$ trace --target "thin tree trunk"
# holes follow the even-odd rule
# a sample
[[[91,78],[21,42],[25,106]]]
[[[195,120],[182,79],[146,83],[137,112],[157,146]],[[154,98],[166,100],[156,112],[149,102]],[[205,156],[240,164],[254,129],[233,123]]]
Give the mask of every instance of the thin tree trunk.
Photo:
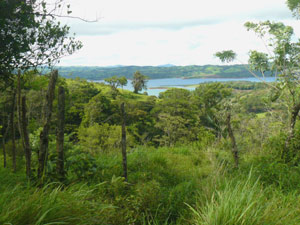
[[[30,177],[31,175],[31,150],[29,141],[29,137],[27,127],[28,123],[27,122],[26,112],[27,114],[26,105],[26,96],[23,96],[22,99],[21,112],[22,117],[21,122],[21,131],[23,138],[23,142],[25,155],[26,163],[26,173],[27,177]]]
[[[231,115],[232,114],[228,113],[226,122],[229,136],[231,140],[232,146],[232,153],[234,158],[235,166],[236,167],[238,167],[239,163],[239,159],[238,150],[236,143],[235,137],[231,126]]]
[[[288,159],[288,154],[291,140],[293,139],[295,130],[295,126],[297,117],[300,110],[300,102],[293,107],[292,113],[291,111],[291,116],[289,125],[289,129],[287,138],[285,142],[285,145],[284,150],[282,156],[282,158]]]
[[[56,138],[57,158],[57,163],[56,167],[57,169],[57,173],[60,179],[63,180],[65,175],[64,168],[64,137],[65,117],[65,91],[63,87],[61,85],[58,90],[58,115],[57,134]]]
[[[21,75],[20,69],[18,72],[17,79],[17,110],[18,126],[18,130],[21,137],[22,143],[22,145],[25,152],[25,146],[24,139],[21,127],[22,126],[21,123],[22,125],[21,117],[22,119],[21,112],[21,83],[20,79]]]
[[[16,96],[16,92],[14,89],[12,100],[11,116],[10,120],[11,124],[11,129],[12,145],[12,158],[13,172],[16,172],[16,151],[15,134],[15,124],[14,120],[15,114],[15,104]]]
[[[122,127],[122,136],[121,143],[122,149],[123,167],[123,175],[125,179],[126,183],[128,181],[127,172],[127,162],[126,145],[126,125],[125,114],[125,110],[124,103],[121,104],[121,109]]]
[[[5,168],[7,167],[6,152],[6,146],[5,148],[6,141],[5,141],[9,131],[10,127],[10,115],[8,115],[7,126],[4,134],[2,139],[3,153],[3,167]]]
[[[18,125],[18,129],[21,139],[23,150],[25,154],[26,168],[26,173],[27,177],[30,177],[31,165],[30,167],[31,161],[31,152],[29,144],[29,139],[27,130],[26,111],[26,97],[22,98],[25,102],[25,106],[21,101],[21,73],[19,69],[17,79],[17,111]],[[30,151],[30,155],[29,157],[29,153]],[[24,136],[27,135],[27,137]],[[27,140],[24,139],[28,138],[27,139]]]
[[[54,95],[55,87],[58,76],[58,74],[57,70],[54,70],[51,74],[48,85],[48,89],[46,95],[46,101],[44,106],[43,117],[43,121],[44,123],[42,132],[40,134],[40,148],[38,154],[38,178],[41,178],[44,172],[44,170],[47,160],[48,154],[48,150],[49,136],[48,138],[50,127],[50,123],[52,114],[52,110]]]

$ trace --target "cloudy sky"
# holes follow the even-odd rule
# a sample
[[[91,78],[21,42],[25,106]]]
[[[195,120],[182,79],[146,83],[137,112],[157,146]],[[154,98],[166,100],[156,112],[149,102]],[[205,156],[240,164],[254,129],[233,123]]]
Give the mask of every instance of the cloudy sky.
[[[213,55],[217,51],[231,49],[238,53],[239,61],[246,63],[249,49],[265,50],[264,44],[252,33],[247,31],[242,25],[247,21],[256,21],[265,20],[280,21],[293,26],[298,37],[300,36],[300,22],[291,17],[291,13],[287,8],[284,0],[193,0],[93,0],[69,0],[74,16],[79,16],[88,20],[98,19],[97,23],[88,23],[74,19],[63,19],[62,22],[66,23],[71,27],[71,31],[76,33],[76,37],[83,42],[84,47],[74,55],[64,58],[59,65],[70,66],[101,66],[124,65],[161,65],[166,64],[187,65],[221,64]]]

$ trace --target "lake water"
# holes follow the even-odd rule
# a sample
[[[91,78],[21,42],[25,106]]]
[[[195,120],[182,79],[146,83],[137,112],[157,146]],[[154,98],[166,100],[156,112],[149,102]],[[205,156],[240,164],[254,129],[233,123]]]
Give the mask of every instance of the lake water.
[[[174,78],[158,79],[148,80],[147,84],[147,88],[148,88],[146,91],[149,95],[153,95],[158,96],[160,92],[163,92],[167,90],[166,87],[171,87],[182,88],[190,90],[194,90],[196,88],[194,87],[185,87],[185,85],[196,85],[201,83],[216,82],[240,81],[242,81],[261,82],[262,81],[254,77],[250,77],[248,78],[200,78],[188,79]],[[122,88],[132,91],[133,91],[133,88],[130,80],[128,80],[128,84]],[[267,77],[263,79],[263,80],[267,82],[273,82],[275,81],[275,77]],[[103,80],[99,80],[97,81],[93,81],[96,82],[104,82]]]

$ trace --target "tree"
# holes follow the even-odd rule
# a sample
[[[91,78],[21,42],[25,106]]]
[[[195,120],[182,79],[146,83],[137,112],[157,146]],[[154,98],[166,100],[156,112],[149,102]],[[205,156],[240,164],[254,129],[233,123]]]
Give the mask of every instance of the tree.
[[[18,69],[25,70],[31,69],[41,65],[46,65],[51,66],[55,63],[58,62],[61,57],[68,55],[81,48],[81,42],[75,41],[74,37],[69,37],[69,27],[65,25],[63,27],[56,19],[58,15],[57,13],[62,7],[63,0],[57,0],[53,5],[47,4],[46,0],[11,0],[7,1],[0,1],[0,25],[1,29],[0,34],[0,79],[7,80],[12,72],[18,70]],[[67,5],[67,14],[72,13]]]
[[[289,8],[293,13],[293,15],[299,18],[300,14],[300,0],[287,0],[287,4]]]
[[[123,90],[123,87],[127,85],[128,82],[126,77],[124,76],[123,76],[119,78],[119,83]]]
[[[225,51],[215,53],[215,57],[218,57],[221,61],[222,62],[226,62],[228,63],[233,61],[236,57],[236,53],[234,51],[230,50],[223,50]]]
[[[104,79],[104,81],[108,83],[111,86],[112,92],[113,97],[115,98],[119,92],[117,88],[120,86],[122,87],[126,85],[127,84],[127,80],[126,77],[123,76],[123,77],[112,76],[112,77]]]
[[[148,77],[144,75],[143,75],[138,71],[136,71],[133,76],[132,85],[134,89],[134,93],[138,93],[140,91],[144,89],[147,89],[147,86],[146,85]]]
[[[48,156],[48,149],[49,137],[50,125],[52,113],[53,102],[54,98],[54,94],[56,82],[58,78],[58,72],[56,69],[54,72],[53,71],[49,80],[48,89],[46,95],[46,101],[44,105],[43,113],[43,117],[44,121],[43,129],[40,134],[40,148],[38,154],[38,178],[42,178],[43,172],[44,174],[44,169],[47,162]]]
[[[223,100],[230,96],[232,92],[231,88],[227,88],[224,84],[218,82],[214,82],[216,83],[202,84],[197,87],[193,93],[195,102],[194,104],[196,105],[200,112],[200,115],[199,115],[202,125],[211,129],[214,129],[218,136],[221,136],[220,122],[218,116],[216,116],[217,112],[220,111],[223,105]]]
[[[159,94],[159,98],[162,99],[156,105],[151,112],[156,118],[155,126],[159,131],[160,134],[154,139],[162,145],[173,146],[177,143],[183,143],[189,141],[193,141],[197,140],[198,134],[199,121],[197,115],[195,104],[191,101],[192,97],[192,94],[189,90],[177,88],[173,88]]]
[[[271,70],[273,74],[278,75],[278,84],[273,91],[276,92],[276,96],[286,96],[286,100],[288,104],[289,125],[288,130],[288,134],[285,142],[285,146],[282,157],[289,161],[290,154],[289,151],[290,143],[294,136],[296,122],[300,109],[300,85],[299,72],[300,59],[299,55],[300,49],[300,42],[292,42],[292,38],[294,34],[293,28],[282,23],[278,23],[267,21],[264,22],[256,23],[247,22],[245,25],[247,29],[253,31],[262,38],[266,40],[270,49],[268,49],[271,54],[259,53],[253,50],[250,54],[250,62],[253,68],[262,68],[262,70]]]
[[[287,26],[280,22],[275,22],[266,21],[262,22],[256,23],[249,22],[245,23],[245,27],[249,30],[254,31],[259,37],[265,41],[267,47],[268,53],[264,53],[256,51],[250,51],[249,64],[250,65],[249,70],[251,71],[256,70],[260,71],[263,77],[265,71],[271,71],[278,79],[277,85],[269,84],[275,94],[273,100],[275,100],[280,97],[286,97],[286,101],[288,106],[288,113],[289,119],[288,132],[282,156],[285,160],[289,160],[294,153],[289,152],[291,142],[295,133],[295,125],[300,109],[300,85],[299,72],[300,59],[299,55],[300,49],[300,42],[293,42],[292,39],[294,32],[292,27]],[[295,2],[295,4],[291,6],[295,10],[299,5],[299,1],[289,1],[289,3]],[[225,56],[219,54],[216,56]]]

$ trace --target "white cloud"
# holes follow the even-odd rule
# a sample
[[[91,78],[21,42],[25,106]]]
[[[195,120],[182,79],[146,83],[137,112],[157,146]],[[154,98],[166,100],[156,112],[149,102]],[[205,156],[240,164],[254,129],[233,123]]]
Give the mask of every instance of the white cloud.
[[[247,54],[250,49],[264,50],[263,45],[255,35],[245,29],[242,24],[248,20],[275,19],[282,19],[294,25],[299,22],[292,19],[284,0],[246,0],[242,1],[234,0],[221,1],[213,0],[209,1],[189,0],[184,1],[166,0],[154,0],[150,1],[140,0],[88,0],[84,1],[72,0],[70,2],[75,15],[89,19],[93,19],[97,13],[103,18],[97,23],[85,23],[74,20],[66,20],[78,35],[78,39],[82,40],[84,47],[77,53],[62,60],[61,65],[91,65],[96,66],[119,65],[159,65],[169,63],[179,65],[202,64],[220,64],[212,55],[217,51],[228,49],[232,49],[236,51],[243,62],[247,62]]]

